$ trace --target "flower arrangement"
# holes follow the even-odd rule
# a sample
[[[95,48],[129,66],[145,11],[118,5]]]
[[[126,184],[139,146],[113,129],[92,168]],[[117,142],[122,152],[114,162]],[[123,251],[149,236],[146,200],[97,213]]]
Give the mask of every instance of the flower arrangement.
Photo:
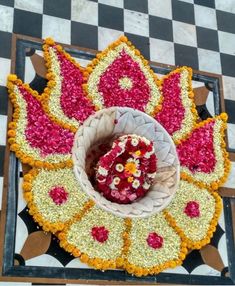
[[[153,143],[146,138],[135,135],[124,135],[115,140],[110,151],[101,157],[100,158],[98,164],[96,178],[98,183],[97,185],[98,189],[108,200],[123,204],[128,204],[139,198],[143,197],[151,185],[156,174],[157,164],[157,160],[154,151]]]
[[[198,249],[209,243],[217,224],[222,206],[222,201],[216,190],[225,182],[230,170],[230,164],[224,138],[224,131],[226,127],[227,115],[223,113],[215,117],[200,122],[194,103],[191,82],[192,70],[187,67],[181,67],[171,72],[160,80],[149,67],[148,63],[126,37],[122,37],[96,56],[86,68],[81,68],[75,60],[51,39],[46,39],[43,46],[48,82],[43,94],[38,94],[14,75],[8,77],[9,94],[14,110],[8,133],[10,148],[23,163],[29,165],[33,168],[24,176],[23,189],[30,213],[35,221],[45,230],[56,234],[60,242],[60,246],[73,255],[96,269],[124,269],[135,276],[151,275],[181,264],[189,250]],[[98,111],[112,106],[127,107],[146,114],[163,126],[171,138],[180,163],[180,181],[175,194],[165,208],[144,218],[120,217],[103,209],[91,198],[84,191],[83,181],[78,181],[73,169],[74,161],[73,147],[79,140],[81,126],[86,125],[87,120]],[[129,135],[117,139],[109,152],[99,159],[97,173],[97,180],[100,190],[104,193],[102,180],[110,179],[112,174],[121,174],[110,182],[111,188],[107,194],[109,195],[123,179],[121,173],[127,174],[128,190],[133,194],[133,189],[142,190],[145,183],[150,184],[152,179],[148,174],[153,174],[162,168],[162,172],[156,173],[154,180],[169,178],[168,164],[160,166],[159,156],[170,152],[160,149],[157,158],[151,153],[155,151],[151,143],[151,134],[146,130],[145,139]],[[115,200],[129,203],[145,193],[141,192],[135,198],[126,192],[124,200],[115,196]],[[115,155],[111,160],[107,160],[106,164],[113,164],[107,173],[102,171],[102,165],[110,154]],[[109,121],[106,125],[102,124],[95,126],[100,134],[110,126]],[[124,144],[124,152],[119,156],[117,151],[119,144]],[[164,200],[164,193],[155,191],[159,200]],[[139,153],[138,144],[143,144],[144,155]],[[142,166],[145,158],[148,162],[148,167],[142,171]],[[140,114],[136,119],[140,125],[143,119]],[[139,143],[135,146],[127,145],[132,142]],[[153,133],[157,136],[161,136],[156,129]],[[138,177],[145,180],[137,184]],[[77,159],[85,162],[85,156]],[[175,159],[169,156],[169,164]],[[143,172],[142,178],[138,171]]]

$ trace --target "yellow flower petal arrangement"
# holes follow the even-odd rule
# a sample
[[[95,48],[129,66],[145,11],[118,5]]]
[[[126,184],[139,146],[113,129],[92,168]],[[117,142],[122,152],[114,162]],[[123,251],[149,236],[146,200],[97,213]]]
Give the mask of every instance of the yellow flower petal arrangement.
[[[126,37],[123,36],[94,58],[86,68],[82,68],[62,47],[49,38],[44,41],[43,48],[47,71],[48,83],[42,94],[38,94],[14,75],[9,75],[8,80],[9,95],[14,109],[12,121],[9,125],[8,134],[10,148],[23,163],[29,165],[33,168],[24,176],[23,185],[24,196],[33,219],[46,231],[50,231],[58,237],[61,247],[92,267],[102,270],[113,269],[123,269],[137,277],[159,273],[167,268],[172,268],[180,265],[187,255],[188,250],[199,249],[209,243],[218,222],[222,206],[222,201],[216,190],[227,180],[230,167],[224,136],[227,118],[225,112],[218,116],[201,121],[195,108],[191,79],[193,70],[187,67],[180,67],[160,79],[153,72],[145,59]],[[82,178],[76,175],[74,170],[77,143],[83,126],[92,125],[96,119],[96,113],[117,108],[116,115],[123,108],[140,112],[136,118],[140,124],[145,117],[157,122],[165,131],[177,156],[179,172],[177,187],[173,196],[164,208],[144,216],[138,215],[138,207],[134,216],[128,216],[128,209],[133,202],[124,203],[125,198],[130,195],[136,206],[140,205],[141,196],[148,192],[161,203],[162,194],[156,187],[151,191],[151,183],[160,180],[163,173],[167,177],[167,172],[160,173],[146,174],[143,166],[148,166],[148,170],[161,170],[161,158],[166,150],[159,151],[152,161],[155,144],[151,143],[151,149],[146,149],[150,143],[144,144],[133,137],[125,145],[116,143],[121,122],[114,116],[98,125],[99,134],[112,126],[114,138],[107,144],[98,144],[95,151],[86,150],[86,156],[76,158],[90,163],[86,170],[89,174],[90,184],[85,186]],[[97,188],[96,173],[99,169],[99,183],[104,184],[109,195],[114,197],[109,203],[118,208],[121,204],[127,215],[117,215],[115,211],[108,211],[86,192],[86,188],[94,188],[105,199]],[[144,136],[152,143],[152,136],[158,136],[157,129],[155,135],[147,131]],[[148,198],[145,212],[153,205]],[[92,143],[92,134],[87,134],[87,140]],[[138,134],[136,127],[136,132],[130,131],[126,134]],[[95,165],[101,157],[99,168]],[[87,149],[85,145],[78,147]],[[129,125],[131,119],[126,119]],[[172,184],[177,184],[173,179]]]

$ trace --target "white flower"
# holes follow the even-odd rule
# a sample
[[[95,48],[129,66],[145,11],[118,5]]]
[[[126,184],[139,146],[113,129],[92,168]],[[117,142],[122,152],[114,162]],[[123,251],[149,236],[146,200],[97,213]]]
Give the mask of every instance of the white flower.
[[[103,176],[107,176],[108,174],[108,170],[100,166],[98,168],[98,173]]]
[[[120,181],[120,178],[119,177],[115,177],[113,180],[113,184],[116,185],[118,185]]]
[[[143,185],[143,188],[147,190],[148,188],[149,190],[150,185],[150,183],[149,185],[146,181]]]
[[[139,180],[135,179],[132,184],[132,187],[137,189],[140,185],[140,184]]]
[[[119,164],[116,165],[115,168],[118,172],[122,172],[124,170],[124,166],[123,165],[119,163]]]
[[[131,141],[132,146],[137,146],[139,142],[140,141],[136,138],[132,138]]]
[[[140,177],[141,175],[141,170],[136,170],[136,171],[133,175],[136,177]]]

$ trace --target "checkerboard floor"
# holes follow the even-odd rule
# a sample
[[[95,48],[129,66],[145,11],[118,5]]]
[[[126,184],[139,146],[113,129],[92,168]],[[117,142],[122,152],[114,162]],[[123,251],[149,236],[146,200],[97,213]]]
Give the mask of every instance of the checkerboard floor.
[[[193,68],[222,75],[226,110],[229,115],[229,122],[228,127],[230,148],[235,149],[235,19],[235,0],[120,0],[0,0],[0,13],[1,17],[0,24],[0,202],[3,182],[3,172],[4,154],[6,142],[7,106],[8,98],[5,86],[7,75],[10,71],[11,55],[11,39],[12,33],[16,33],[41,38],[51,36],[57,41],[89,48],[101,50],[124,33],[142,53],[147,59],[170,65],[187,65]]]

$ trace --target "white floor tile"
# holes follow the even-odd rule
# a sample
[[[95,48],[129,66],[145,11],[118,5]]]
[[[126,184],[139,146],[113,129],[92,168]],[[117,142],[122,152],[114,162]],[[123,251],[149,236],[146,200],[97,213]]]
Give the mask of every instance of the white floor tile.
[[[96,25],[97,27],[98,23],[98,3],[86,0],[72,0],[71,7],[71,20],[87,24]]]
[[[71,40],[71,25],[70,20],[68,20],[56,17],[45,15],[43,15],[43,19],[42,36],[43,38],[50,37],[54,38],[55,41],[64,43],[69,44],[70,44]]]
[[[228,260],[227,249],[226,236],[224,233],[220,240],[218,244],[218,249],[221,256],[223,262],[225,266],[228,266]]]
[[[229,54],[231,55],[235,55],[235,34],[219,31],[218,30],[219,47],[221,53]],[[235,5],[235,2],[234,3]]]
[[[220,54],[221,53],[208,50],[202,49],[198,49],[199,71],[200,70],[210,72],[218,74],[221,74],[221,67]]]
[[[101,50],[105,49],[110,43],[118,39],[124,33],[121,31],[119,31],[102,27],[98,27],[98,49]]]
[[[6,84],[8,74],[9,76],[10,70],[11,60],[9,59],[4,58],[0,58],[0,84],[1,86],[5,86]]]
[[[16,234],[15,247],[15,251],[16,253],[20,253],[28,236],[28,231],[26,225],[22,219],[18,216],[17,217]]]
[[[152,15],[164,18],[172,19],[172,5],[171,0],[148,0],[148,4],[149,14]]]
[[[98,0],[99,3],[112,6],[120,8],[123,8],[124,7],[123,0]]]
[[[25,76],[24,81],[25,83],[29,83],[34,79],[35,75],[35,71],[31,61],[30,57],[26,57],[25,60]]]
[[[199,266],[194,269],[191,273],[191,275],[198,275],[215,276],[220,276],[221,273],[220,272],[205,264],[203,264]]]
[[[214,97],[212,92],[209,92],[208,97],[206,102],[206,106],[209,112],[212,116],[215,116],[215,108],[214,101]]]
[[[235,78],[233,77],[226,76],[222,76],[223,81],[223,85],[224,97],[226,99],[235,100]]]
[[[173,21],[173,36],[174,42],[179,44],[196,47],[197,45],[196,30],[195,25],[193,25],[181,22],[175,21]]]
[[[174,44],[171,42],[150,38],[150,57],[151,61],[153,61],[161,63],[173,65],[175,64],[174,49]]]
[[[2,146],[6,145],[6,134],[7,130],[6,132],[7,128],[7,116],[3,115],[0,115],[0,145],[4,145]]]
[[[228,130],[227,128],[228,135],[229,147],[233,149],[235,149],[235,124],[228,123]]]
[[[12,32],[13,28],[13,18],[14,8],[1,5],[0,6],[0,13],[1,17],[0,22],[0,29],[1,31]]]
[[[149,35],[149,19],[148,14],[146,14],[138,12],[125,9],[124,10],[124,30],[125,32],[148,37]]]
[[[235,13],[235,5],[234,0],[215,0],[215,6],[217,10],[220,10],[225,11],[231,13]]]
[[[13,7],[20,9],[28,11],[42,14],[43,12],[43,0],[15,0],[15,6]]]
[[[216,10],[211,8],[206,7],[199,5],[194,5],[195,18],[195,22],[196,26],[199,26],[212,29],[217,29]]]
[[[235,162],[231,162],[231,170],[228,178],[226,182],[223,186],[229,188],[235,188]]]

